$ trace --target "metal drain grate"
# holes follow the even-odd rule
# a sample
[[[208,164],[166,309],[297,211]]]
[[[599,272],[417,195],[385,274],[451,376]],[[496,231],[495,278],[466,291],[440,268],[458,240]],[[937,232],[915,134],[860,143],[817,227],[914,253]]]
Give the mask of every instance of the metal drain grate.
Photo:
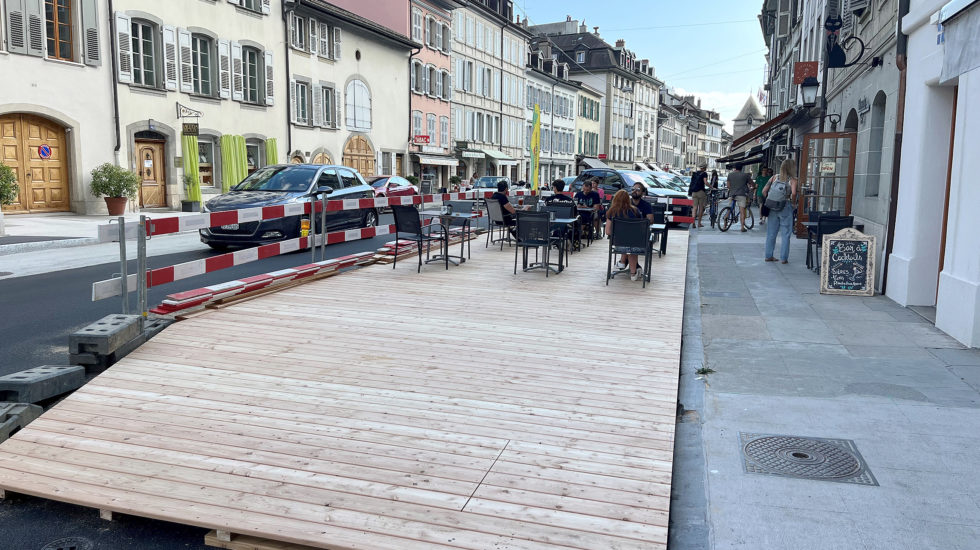
[[[42,547],[41,550],[92,550],[94,547],[94,543],[89,539],[82,537],[66,537],[51,542]]]
[[[878,483],[862,458],[853,441],[849,440],[761,434],[740,433],[744,472],[816,480],[820,480],[878,486]]]

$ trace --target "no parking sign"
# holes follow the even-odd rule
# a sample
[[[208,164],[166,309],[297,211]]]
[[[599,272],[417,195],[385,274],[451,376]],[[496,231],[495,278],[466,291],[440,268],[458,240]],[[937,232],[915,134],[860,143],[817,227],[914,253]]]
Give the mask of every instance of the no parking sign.
[[[51,157],[52,151],[50,145],[44,144],[38,147],[38,154],[41,159],[47,159]]]

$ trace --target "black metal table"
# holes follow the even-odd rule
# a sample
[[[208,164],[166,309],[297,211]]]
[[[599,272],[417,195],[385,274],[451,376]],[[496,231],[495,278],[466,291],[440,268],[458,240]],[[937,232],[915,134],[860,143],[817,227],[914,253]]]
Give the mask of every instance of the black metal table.
[[[470,236],[471,220],[477,217],[476,213],[445,213],[441,211],[431,210],[426,211],[422,211],[420,215],[434,218],[438,217],[443,228],[446,237],[444,247],[440,254],[430,258],[426,263],[437,261],[444,261],[448,258],[448,262],[458,265],[466,261],[466,257],[463,255]],[[460,255],[457,256],[449,254],[449,233],[448,228],[451,226],[446,222],[454,220],[463,222],[461,226],[463,229],[463,238],[460,244],[461,248]]]

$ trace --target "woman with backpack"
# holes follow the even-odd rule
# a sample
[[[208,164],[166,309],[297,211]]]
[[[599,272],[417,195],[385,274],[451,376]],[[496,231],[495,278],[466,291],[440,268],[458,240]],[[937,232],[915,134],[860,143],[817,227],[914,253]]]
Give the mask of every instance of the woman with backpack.
[[[778,175],[772,177],[763,189],[764,203],[769,210],[769,220],[765,248],[765,262],[775,262],[774,252],[777,232],[781,235],[780,259],[782,264],[787,264],[792,230],[795,198],[797,194],[797,169],[796,162],[791,159],[785,159],[781,164]]]

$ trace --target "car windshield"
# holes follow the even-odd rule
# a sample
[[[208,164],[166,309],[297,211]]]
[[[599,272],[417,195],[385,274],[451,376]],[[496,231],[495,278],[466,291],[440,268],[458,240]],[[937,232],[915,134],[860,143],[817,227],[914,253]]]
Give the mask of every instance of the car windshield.
[[[368,183],[374,188],[378,188],[383,187],[388,180],[388,177],[376,177],[370,179]]]
[[[233,188],[236,191],[300,192],[304,192],[308,189],[313,178],[318,171],[317,167],[294,165],[288,166],[271,166],[262,168],[256,171]]]
[[[683,183],[679,179],[678,177],[667,173],[658,173],[650,175],[663,185],[660,185],[665,188],[680,191],[685,191],[686,189]]]

